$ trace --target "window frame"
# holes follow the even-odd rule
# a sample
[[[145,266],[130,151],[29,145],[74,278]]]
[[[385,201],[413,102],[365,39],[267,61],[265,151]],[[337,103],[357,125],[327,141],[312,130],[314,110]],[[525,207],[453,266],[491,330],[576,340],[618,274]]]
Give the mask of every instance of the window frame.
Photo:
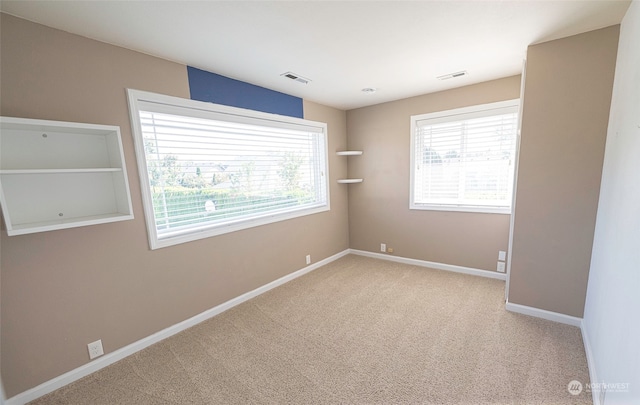
[[[512,214],[516,176],[516,172],[519,150],[520,102],[520,98],[503,101],[477,105],[411,116],[410,121],[411,125],[410,140],[410,183],[409,210],[416,210],[443,211],[484,213],[507,214]],[[452,122],[486,116],[491,116],[485,113],[494,110],[497,115],[510,109],[514,110],[518,115],[516,121],[517,125],[514,142],[515,146],[515,152],[512,171],[510,175],[510,197],[509,206],[461,204],[415,203],[415,176],[416,164],[415,160],[416,134],[420,121],[432,120],[436,123]]]
[[[187,99],[131,89],[127,89],[131,126],[140,181],[141,192],[149,243],[152,250],[220,235],[318,213],[330,210],[330,192],[327,124],[325,123],[234,107]],[[324,179],[319,185],[323,190],[325,201],[310,207],[295,207],[284,212],[269,212],[256,217],[241,219],[227,223],[196,227],[162,237],[158,235],[141,123],[140,111],[148,111],[142,105],[155,104],[158,112],[180,115],[182,111],[184,116],[222,120],[226,117],[232,122],[251,124],[269,123],[268,127],[279,127],[289,129],[309,129],[320,134],[319,160]],[[189,115],[184,113],[189,110]]]

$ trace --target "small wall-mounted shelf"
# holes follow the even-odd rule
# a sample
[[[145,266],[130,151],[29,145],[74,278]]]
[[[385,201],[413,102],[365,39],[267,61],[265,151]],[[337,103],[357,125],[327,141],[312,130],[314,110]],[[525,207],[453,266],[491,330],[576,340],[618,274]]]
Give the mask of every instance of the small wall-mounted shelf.
[[[345,150],[347,151],[341,151],[335,152],[339,156],[359,156],[363,154],[363,151],[349,150]],[[341,179],[337,180],[338,183],[343,184],[350,184],[359,183],[363,182],[363,179],[359,178],[360,179],[353,178],[355,179]]]
[[[28,119],[0,117],[0,200],[7,230],[9,236],[133,219],[133,214],[119,127],[111,126]]]

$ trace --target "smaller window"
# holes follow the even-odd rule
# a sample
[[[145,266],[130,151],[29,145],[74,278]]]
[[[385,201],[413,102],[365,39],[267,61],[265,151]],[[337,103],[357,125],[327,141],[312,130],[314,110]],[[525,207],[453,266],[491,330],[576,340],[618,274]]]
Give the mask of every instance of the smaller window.
[[[288,117],[137,91],[129,89],[129,103],[149,239],[152,249],[181,243],[328,210],[329,204],[326,124]]]
[[[410,209],[416,209],[510,213],[516,156],[519,100],[502,102],[414,116],[411,117],[411,164]]]

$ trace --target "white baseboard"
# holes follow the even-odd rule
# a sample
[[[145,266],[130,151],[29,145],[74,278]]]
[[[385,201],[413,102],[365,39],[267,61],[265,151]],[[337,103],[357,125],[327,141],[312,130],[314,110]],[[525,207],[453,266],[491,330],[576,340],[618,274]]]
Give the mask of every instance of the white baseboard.
[[[5,405],[23,405],[110,365],[150,346],[211,318],[248,300],[255,297],[349,254],[350,250],[348,249],[317,262],[223,303],[190,318],[130,344],[124,347],[50,380],[6,400]]]
[[[597,372],[590,341],[587,331],[586,322],[583,317],[580,327],[587,361],[590,381],[593,385],[593,383],[600,383]],[[603,405],[600,400],[600,390],[592,390],[592,399],[593,405]]]
[[[323,266],[351,253],[357,255],[459,273],[505,280],[505,274],[484,270],[388,255],[352,249],[348,249],[341,252],[294,272],[228,301],[188,319],[135,342],[57,377],[6,400],[5,405],[23,405],[97,371],[167,338],[209,319],[248,300]],[[581,327],[582,333],[589,369],[591,381],[598,382],[590,346],[583,319],[535,308],[507,302],[506,309],[510,311],[541,318],[574,326]],[[594,405],[600,405],[599,400],[594,392],[593,397]]]
[[[582,318],[575,317],[559,313],[536,308],[518,304],[507,302],[506,305],[506,310],[513,312],[531,316],[548,320],[573,326],[580,327],[582,322]]]
[[[540,318],[578,327],[580,328],[588,366],[590,383],[597,383],[599,382],[590,342],[584,318],[580,318],[527,306],[506,302],[506,309],[509,311]],[[593,405],[603,405],[600,400],[600,390],[591,390],[592,399]],[[580,381],[584,384],[588,383],[585,381]]]
[[[460,273],[478,276],[502,280],[506,280],[506,274],[485,270],[447,264],[440,263],[408,258],[388,255],[388,254],[377,253],[353,249],[350,249],[350,253],[357,255],[380,259],[407,264],[430,268],[440,270],[450,271]]]
[[[565,324],[578,327],[581,329],[587,360],[590,377],[590,382],[599,382],[597,374],[584,319],[563,314],[518,304],[506,302],[506,309],[509,311],[540,318]],[[426,261],[395,256],[391,256],[386,254],[350,249],[350,253],[363,256],[397,262],[436,269],[456,272],[478,276],[506,280],[506,275],[501,273],[478,269]],[[601,405],[598,391],[592,391],[593,405]]]

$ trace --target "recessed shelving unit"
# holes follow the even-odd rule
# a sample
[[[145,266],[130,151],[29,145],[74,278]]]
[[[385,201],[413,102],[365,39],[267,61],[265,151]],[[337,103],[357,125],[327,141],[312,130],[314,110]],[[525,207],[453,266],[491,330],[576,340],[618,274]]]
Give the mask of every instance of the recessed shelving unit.
[[[119,127],[111,126],[5,117],[0,117],[0,200],[7,230],[9,236],[133,219],[133,214]]]
[[[335,152],[339,156],[359,156],[363,154],[363,151],[351,150],[347,150],[345,151],[341,151]],[[352,178],[350,179],[338,179],[337,182],[341,184],[350,184],[359,183],[363,182],[363,179],[359,178]]]

